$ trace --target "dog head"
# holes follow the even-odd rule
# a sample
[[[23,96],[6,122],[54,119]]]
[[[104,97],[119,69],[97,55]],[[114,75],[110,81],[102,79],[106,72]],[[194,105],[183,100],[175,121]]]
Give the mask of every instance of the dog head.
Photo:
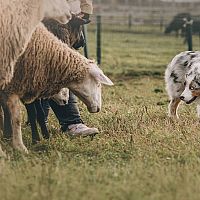
[[[185,88],[183,92],[179,98],[188,104],[192,103],[196,98],[200,96],[200,62],[196,62],[188,72],[185,77],[185,84],[184,82]]]

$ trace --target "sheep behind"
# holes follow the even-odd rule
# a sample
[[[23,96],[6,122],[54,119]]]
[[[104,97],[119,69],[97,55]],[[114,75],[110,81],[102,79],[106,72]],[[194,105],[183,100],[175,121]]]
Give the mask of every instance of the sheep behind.
[[[23,52],[25,48],[27,43],[30,39],[33,32],[38,23],[45,17],[54,17],[64,23],[70,19],[71,15],[69,11],[69,7],[65,0],[58,0],[52,1],[54,0],[18,0],[20,1],[12,0],[0,0],[0,28],[1,26],[0,33],[0,61],[1,65],[0,70],[0,89],[4,89],[5,85],[9,83],[13,76],[14,70],[14,66],[17,59]]]

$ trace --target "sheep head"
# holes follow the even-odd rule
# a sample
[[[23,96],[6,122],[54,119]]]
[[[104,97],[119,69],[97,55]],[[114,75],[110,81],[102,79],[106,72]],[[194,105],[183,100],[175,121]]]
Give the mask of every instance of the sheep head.
[[[84,79],[80,81],[74,81],[70,83],[69,82],[68,88],[77,96],[78,96],[81,101],[86,105],[89,112],[92,113],[96,113],[100,111],[101,109],[101,88],[102,84],[111,86],[113,83],[94,62],[90,61],[92,62],[89,63],[88,72]]]

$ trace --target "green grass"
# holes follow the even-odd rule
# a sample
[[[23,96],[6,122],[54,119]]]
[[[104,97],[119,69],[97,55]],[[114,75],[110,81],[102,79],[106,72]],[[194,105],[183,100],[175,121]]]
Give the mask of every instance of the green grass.
[[[103,42],[103,53],[102,67],[115,83],[115,87],[103,87],[103,108],[100,114],[89,114],[84,105],[80,103],[81,116],[87,125],[98,127],[101,133],[92,140],[88,138],[78,139],[71,139],[61,133],[55,116],[51,113],[49,125],[52,137],[50,141],[44,141],[35,146],[31,146],[30,128],[25,126],[25,115],[23,111],[23,133],[24,141],[29,150],[29,155],[24,155],[14,151],[7,141],[2,141],[2,146],[9,156],[9,159],[0,159],[0,200],[38,200],[42,199],[57,200],[89,200],[125,200],[196,200],[200,199],[199,189],[200,181],[200,128],[194,105],[180,106],[180,120],[172,121],[167,116],[168,98],[166,94],[163,78],[165,67],[175,54],[186,49],[181,39],[173,36],[166,36],[161,33],[153,34],[147,33],[136,34],[128,32],[121,33],[105,31],[102,36]],[[89,34],[89,42],[90,56],[95,58],[95,35],[92,30]],[[194,37],[194,48],[198,49],[198,38]]]

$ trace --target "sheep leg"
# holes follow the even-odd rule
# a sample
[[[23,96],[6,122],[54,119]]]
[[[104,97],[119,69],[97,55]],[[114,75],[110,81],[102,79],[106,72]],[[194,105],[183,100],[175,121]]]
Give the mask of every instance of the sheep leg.
[[[4,138],[9,139],[12,137],[12,131],[13,133],[11,119],[11,114],[9,109],[6,103],[5,103],[2,105],[4,114],[3,128],[3,132]]]
[[[177,109],[180,102],[181,101],[180,98],[172,98],[168,107],[168,113],[170,117],[172,117],[179,118],[177,113]]]
[[[4,157],[5,159],[6,155],[3,151],[1,147],[1,144],[0,147],[0,158],[3,157]]]
[[[11,117],[12,126],[13,132],[13,147],[18,150],[22,152],[28,153],[28,151],[24,144],[23,143],[21,130],[21,126],[20,111],[21,111],[19,97],[17,95],[11,94],[13,95],[8,96],[7,105],[10,111]]]
[[[3,124],[4,119],[4,115],[2,106],[0,104],[0,130],[3,131],[4,123]]]
[[[41,132],[43,136],[45,139],[49,139],[50,135],[49,134],[49,130],[48,132],[47,126],[45,122],[45,114],[42,106],[41,101],[42,100],[38,99],[35,101],[35,105],[37,112],[37,120],[40,126],[41,130]]]
[[[4,117],[3,116],[3,110],[1,105],[0,107],[0,128],[3,132],[3,121]],[[6,157],[6,155],[3,151],[1,147],[1,144],[0,146],[0,159],[2,157]]]
[[[7,95],[2,92],[1,91],[0,97],[1,101],[0,110],[0,127],[3,132],[3,134],[4,138],[9,139],[12,137],[12,132],[11,115],[9,109],[7,105]]]
[[[38,131],[36,121],[37,117],[37,113],[35,105],[35,102],[33,102],[29,104],[25,104],[26,110],[27,110],[28,118],[30,123],[32,135],[32,143],[35,144],[39,142],[40,140],[39,132]]]

